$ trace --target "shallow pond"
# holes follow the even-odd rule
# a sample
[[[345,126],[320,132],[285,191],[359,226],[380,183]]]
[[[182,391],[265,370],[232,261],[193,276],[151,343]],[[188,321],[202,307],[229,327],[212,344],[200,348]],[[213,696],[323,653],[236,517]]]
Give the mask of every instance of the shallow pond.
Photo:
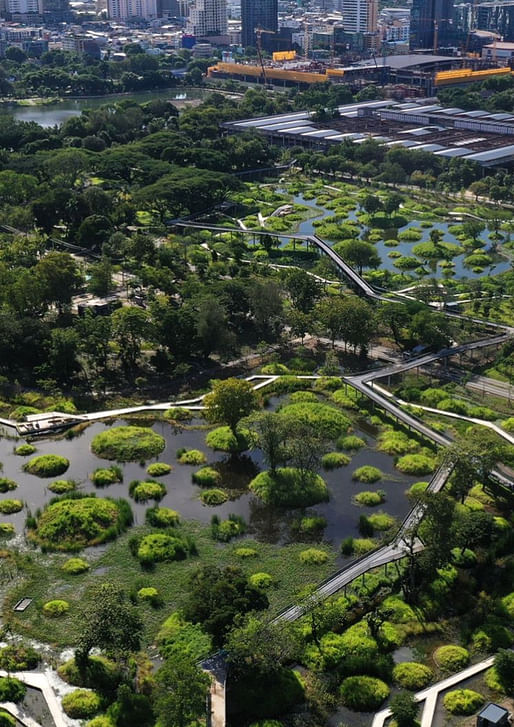
[[[511,269],[510,261],[498,255],[492,264],[484,268],[482,272],[475,272],[463,262],[465,257],[471,253],[468,251],[452,258],[455,274],[452,278],[478,278],[507,271]],[[384,240],[374,243],[382,261],[381,268],[396,273],[402,272],[393,265],[395,260],[387,256],[390,251],[396,251],[403,256],[413,256],[412,249],[417,243],[430,241],[430,228],[421,228],[422,239],[418,241],[401,241],[394,247],[387,247]],[[315,220],[328,219],[334,216],[334,211],[317,204],[315,200],[306,199],[301,195],[293,195],[294,203],[310,207],[313,211],[313,216],[299,224],[297,231],[301,234],[306,235],[317,234],[317,229],[314,224]],[[447,229],[458,223],[455,219],[446,222],[440,221],[434,222],[432,227],[443,232],[442,241],[456,244],[460,244],[458,239]],[[442,277],[442,269],[433,261],[426,263],[425,268],[430,270],[430,275]],[[489,252],[491,245],[488,235],[490,231],[486,230],[479,236],[486,244],[478,251]],[[399,230],[404,231],[413,227],[420,228],[420,222],[412,220]],[[356,220],[357,208],[349,212],[347,216],[348,220]],[[407,273],[417,277],[416,272],[407,269]],[[420,266],[424,263],[420,257]],[[328,244],[333,242],[327,239]]]
[[[250,536],[267,542],[284,543],[294,539],[290,529],[291,522],[301,514],[301,510],[284,510],[264,505],[247,490],[249,482],[264,465],[261,452],[254,450],[238,456],[232,456],[210,450],[205,445],[206,430],[197,428],[177,430],[168,423],[157,421],[152,428],[166,439],[166,448],[158,459],[174,466],[171,474],[158,479],[167,487],[167,493],[160,503],[178,511],[184,519],[195,519],[207,524],[215,512],[223,519],[231,513],[242,515],[248,523]],[[348,466],[324,473],[330,492],[330,501],[308,509],[326,517],[325,539],[338,546],[341,539],[349,535],[358,536],[357,524],[360,515],[381,509],[398,518],[403,518],[410,506],[404,491],[420,477],[408,477],[395,470],[393,458],[375,450],[373,437],[356,428],[355,433],[367,440],[367,446],[354,454]],[[74,439],[36,440],[37,454],[61,454],[72,462],[67,472],[60,477],[41,478],[24,472],[21,466],[29,459],[14,454],[13,448],[21,442],[7,439],[0,439],[0,459],[3,463],[3,476],[11,478],[18,482],[18,489],[2,496],[21,499],[32,512],[44,506],[54,495],[47,486],[57,479],[73,479],[79,481],[81,492],[97,492],[97,496],[124,497],[128,499],[128,484],[135,479],[147,479],[146,467],[136,463],[123,464],[123,482],[97,489],[88,478],[94,469],[110,464],[92,454],[90,444],[93,436],[111,424],[94,423]],[[177,464],[176,452],[181,447],[200,449],[206,453],[209,463],[214,465],[222,472],[223,486],[228,490],[231,500],[218,507],[206,507],[199,498],[202,489],[192,483],[192,473],[199,467]],[[385,504],[377,509],[353,505],[352,498],[358,491],[382,489],[386,494]],[[382,470],[384,478],[373,486],[352,481],[351,476],[354,469],[366,464],[374,465]],[[136,503],[130,500],[137,524],[144,523],[146,509],[154,503]],[[18,532],[22,531],[26,516],[25,510],[13,515],[1,516],[2,520],[14,523]]]

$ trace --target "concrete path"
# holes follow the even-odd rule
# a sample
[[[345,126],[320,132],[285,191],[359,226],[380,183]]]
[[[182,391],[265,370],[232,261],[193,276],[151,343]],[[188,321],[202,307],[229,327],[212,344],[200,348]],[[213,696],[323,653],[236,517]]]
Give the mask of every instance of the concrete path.
[[[495,656],[491,656],[486,659],[463,670],[415,694],[414,699],[418,702],[424,702],[424,705],[421,720],[421,727],[431,727],[439,695],[444,691],[454,686],[487,669],[493,665]],[[387,708],[375,714],[371,727],[383,727],[384,723],[391,715],[391,710]]]

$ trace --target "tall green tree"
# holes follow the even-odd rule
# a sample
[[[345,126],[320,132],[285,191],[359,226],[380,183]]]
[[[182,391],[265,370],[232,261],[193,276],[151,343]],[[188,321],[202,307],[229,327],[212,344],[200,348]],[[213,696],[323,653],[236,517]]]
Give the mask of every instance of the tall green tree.
[[[193,660],[188,654],[180,651],[174,651],[166,660],[156,673],[156,685],[154,699],[156,713],[159,719],[159,724],[163,727],[190,727],[199,723],[200,718],[205,715],[206,707],[206,700],[210,684],[210,678]]]
[[[205,413],[209,421],[227,424],[235,435],[239,422],[258,407],[258,399],[251,383],[242,379],[230,378],[212,382],[213,390],[204,397]]]

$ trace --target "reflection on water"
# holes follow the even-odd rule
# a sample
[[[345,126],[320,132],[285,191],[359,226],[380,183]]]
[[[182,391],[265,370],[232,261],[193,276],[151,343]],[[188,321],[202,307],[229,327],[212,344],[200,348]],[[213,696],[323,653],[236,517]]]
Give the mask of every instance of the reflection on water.
[[[289,542],[295,538],[290,525],[306,512],[300,509],[286,511],[265,505],[248,491],[249,482],[265,465],[260,451],[256,450],[236,456],[209,450],[205,444],[206,430],[197,428],[178,430],[163,421],[153,423],[152,428],[166,439],[166,448],[158,459],[173,465],[172,473],[159,479],[166,486],[167,492],[161,503],[178,511],[184,519],[194,519],[207,524],[214,513],[225,519],[231,512],[243,516],[248,524],[248,534],[252,537],[269,542]],[[357,428],[354,432],[368,440],[368,446],[354,454],[350,466],[324,473],[330,492],[330,501],[308,509],[309,514],[323,515],[328,520],[323,538],[337,545],[347,535],[358,535],[357,526],[359,515],[371,510],[355,505],[352,500],[353,495],[364,489],[383,489],[386,493],[385,511],[401,519],[410,507],[404,492],[415,479],[395,472],[392,457],[374,450],[374,439]],[[96,488],[88,478],[93,469],[110,464],[90,453],[90,444],[93,436],[112,424],[94,423],[75,439],[41,440],[36,442],[37,454],[55,453],[67,457],[71,462],[69,470],[62,477],[78,481],[82,492],[98,492],[98,496],[123,497],[128,498],[128,487],[131,480],[147,478],[146,466],[135,463],[122,464],[124,478],[122,483],[117,483],[101,489]],[[16,445],[12,440],[0,439],[0,461],[4,462],[3,476],[14,479],[20,487],[8,496],[20,498],[32,512],[42,507],[54,496],[47,486],[57,478],[40,478],[23,472],[22,467],[27,458],[15,455],[13,450]],[[192,474],[198,467],[176,463],[176,453],[180,448],[199,449],[206,453],[209,461],[222,475],[222,486],[228,490],[230,500],[214,509],[204,505],[199,498],[202,489],[192,483]],[[366,464],[377,466],[385,473],[384,479],[372,487],[352,482],[351,475],[354,469]],[[153,503],[142,504],[131,501],[136,523],[144,523],[146,509]],[[19,533],[23,529],[26,511],[1,518],[14,523]]]

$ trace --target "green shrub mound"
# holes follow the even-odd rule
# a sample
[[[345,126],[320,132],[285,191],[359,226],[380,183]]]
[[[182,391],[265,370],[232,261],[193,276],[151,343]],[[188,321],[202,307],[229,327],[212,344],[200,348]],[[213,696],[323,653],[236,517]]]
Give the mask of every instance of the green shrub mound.
[[[104,656],[100,655],[89,655],[86,663],[82,669],[79,669],[74,658],[72,658],[59,666],[57,671],[59,675],[64,681],[73,686],[97,689],[102,693],[115,691],[120,681],[121,675],[116,663]]]
[[[345,679],[342,683],[340,689],[341,700],[345,706],[354,711],[359,711],[368,712],[377,710],[384,701],[389,695],[389,688],[386,683],[377,678],[366,676],[352,676]]]
[[[129,493],[137,503],[144,503],[150,500],[160,501],[167,493],[166,487],[162,483],[150,480],[144,481],[135,480],[130,483],[129,489]]]
[[[25,443],[15,448],[14,453],[20,456],[28,456],[36,452],[36,447],[29,443]]]
[[[189,465],[194,465],[198,466],[206,463],[207,459],[206,455],[201,451],[197,449],[193,449],[189,450],[182,449],[177,452],[177,459],[180,464]]]
[[[347,409],[356,410],[358,407],[356,401],[348,395],[347,391],[343,388],[335,390],[331,396],[331,397],[334,402],[340,406]]]
[[[192,479],[194,483],[202,487],[213,487],[221,483],[221,474],[217,470],[212,467],[206,466],[197,471],[192,474]]]
[[[0,477],[0,493],[4,493],[16,489],[18,485],[15,481],[9,478],[4,477]]]
[[[14,524],[10,523],[0,523],[0,538],[8,538],[13,536],[15,532],[15,528]]]
[[[137,557],[142,565],[150,565],[157,562],[168,562],[185,559],[188,551],[186,543],[180,538],[160,533],[153,533],[143,537],[139,545],[137,552]]]
[[[70,558],[61,566],[61,570],[67,574],[72,575],[76,575],[81,574],[89,570],[90,566],[86,560],[76,557],[78,558]]]
[[[414,440],[409,438],[405,433],[393,430],[394,429],[387,429],[378,437],[378,449],[392,456],[403,455],[414,452],[418,449],[418,443]]]
[[[40,455],[33,458],[23,465],[23,470],[31,474],[41,477],[53,477],[58,476],[66,472],[69,467],[69,461],[67,458],[57,455],[48,454],[44,455]]]
[[[213,538],[221,542],[228,542],[234,538],[246,533],[246,524],[243,517],[233,514],[229,514],[228,519],[222,521],[221,522],[217,516],[213,516],[211,523],[211,533]]]
[[[435,469],[436,465],[435,459],[427,455],[419,454],[406,454],[399,459],[396,463],[396,468],[404,474],[421,475],[432,473]]]
[[[298,422],[312,427],[314,431],[319,432],[322,436],[335,441],[341,434],[347,431],[350,425],[350,421],[346,415],[337,408],[318,402],[303,402],[301,403],[289,404],[280,409],[278,414],[283,420]]]
[[[10,714],[6,711],[0,708],[0,727],[16,727],[16,719]]]
[[[414,691],[419,691],[429,684],[433,677],[433,671],[426,665],[414,662],[404,662],[396,665],[393,670],[393,679],[396,684],[402,688]]]
[[[17,679],[10,676],[8,677],[0,677],[0,702],[7,702],[18,703],[22,701],[25,696],[27,689],[25,685]]]
[[[143,587],[138,590],[137,595],[138,599],[142,601],[146,601],[152,604],[157,604],[160,600],[159,591],[154,587]]]
[[[496,668],[493,666],[485,672],[484,679],[486,686],[491,690],[499,694],[504,694],[505,690],[501,682],[497,672]]]
[[[502,598],[501,601],[503,607],[510,618],[514,620],[514,592],[511,593]]]
[[[385,500],[385,493],[380,490],[378,491],[363,491],[355,495],[354,499],[357,504],[365,506],[376,506],[382,504]]]
[[[331,452],[324,455],[321,460],[322,467],[327,470],[332,470],[344,466],[348,465],[350,461],[350,457],[342,453],[338,452]]]
[[[462,715],[470,715],[477,711],[485,701],[483,696],[477,692],[469,689],[457,689],[447,693],[444,697],[443,702],[444,706],[451,714]]]
[[[130,507],[126,501],[105,499],[88,496],[82,498],[62,499],[55,502],[50,502],[37,520],[36,527],[29,530],[29,536],[45,549],[69,551],[78,550],[85,547],[99,544],[113,539],[133,523],[133,516]]]
[[[250,584],[259,588],[264,589],[269,589],[273,584],[273,580],[272,576],[266,573],[262,572],[257,572],[259,573],[252,574],[249,579]]]
[[[87,719],[94,716],[100,707],[101,701],[99,695],[92,691],[88,691],[83,689],[78,689],[62,697],[61,703],[64,711],[68,716],[74,719]]]
[[[206,442],[207,446],[217,451],[233,453],[241,452],[247,450],[251,446],[252,438],[249,430],[239,430],[236,436],[228,426],[221,426],[210,431],[206,437]]]
[[[259,553],[255,549],[247,547],[238,547],[234,552],[237,557],[244,559],[248,559],[257,557]]]
[[[23,509],[23,502],[19,500],[15,499],[5,499],[0,501],[0,513],[5,514],[13,514],[19,512]]]
[[[225,503],[228,499],[227,493],[220,489],[215,488],[205,490],[201,493],[200,498],[203,503],[208,506],[217,506]]]
[[[0,649],[0,669],[14,671],[25,671],[35,669],[41,661],[41,655],[32,647],[27,645],[19,644],[15,645],[6,646]]]
[[[413,483],[407,491],[408,497],[414,499],[418,499],[427,489],[429,485],[429,482],[423,481]]]
[[[312,472],[303,473],[298,469],[290,467],[278,468],[273,476],[269,471],[260,472],[251,482],[249,488],[257,497],[267,504],[277,505],[283,507],[308,507],[329,499],[328,489],[324,480],[318,475]]]
[[[416,614],[410,606],[398,596],[392,595],[383,600],[383,606],[384,610],[388,615],[388,619],[393,623],[399,624],[400,623],[406,623],[417,620]]]
[[[123,478],[123,474],[121,468],[114,466],[109,468],[97,468],[90,476],[91,481],[98,487],[104,487],[118,482],[122,482]]]
[[[57,480],[48,485],[48,489],[56,494],[64,494],[75,490],[77,486],[76,482],[72,480]]]
[[[91,442],[91,450],[97,456],[104,459],[122,462],[137,461],[144,461],[159,455],[165,449],[165,439],[150,428],[137,426],[121,426],[110,428],[96,435]]]
[[[453,673],[461,670],[469,663],[469,653],[465,648],[454,645],[445,645],[436,649],[433,656],[435,662],[443,671]]]
[[[166,463],[162,462],[157,462],[149,465],[146,470],[148,475],[152,477],[159,477],[164,476],[168,474],[172,471],[172,466]]]
[[[388,530],[393,527],[396,521],[394,517],[386,513],[382,512],[377,512],[379,513],[374,513],[368,516],[368,521],[371,525],[374,531],[384,531]]]
[[[363,555],[377,547],[377,542],[371,538],[352,538],[353,553],[357,555]]]
[[[309,565],[321,565],[327,562],[328,558],[328,554],[326,551],[315,548],[310,548],[305,550],[300,553],[300,559],[302,563]]]
[[[352,479],[367,484],[374,483],[383,478],[383,474],[379,468],[373,466],[367,465],[357,468],[352,474]]]
[[[365,440],[360,437],[356,435],[349,435],[341,437],[337,440],[337,447],[346,451],[357,451],[362,448],[366,446]]]
[[[111,719],[108,715],[98,715],[91,720],[87,722],[86,727],[116,727],[115,723]]]
[[[170,508],[164,507],[157,507],[149,508],[146,512],[146,522],[154,527],[162,528],[175,527],[180,523],[180,516],[178,512]]]
[[[70,605],[67,601],[63,600],[53,600],[44,604],[42,608],[44,615],[53,618],[57,618],[64,615],[69,611]]]

